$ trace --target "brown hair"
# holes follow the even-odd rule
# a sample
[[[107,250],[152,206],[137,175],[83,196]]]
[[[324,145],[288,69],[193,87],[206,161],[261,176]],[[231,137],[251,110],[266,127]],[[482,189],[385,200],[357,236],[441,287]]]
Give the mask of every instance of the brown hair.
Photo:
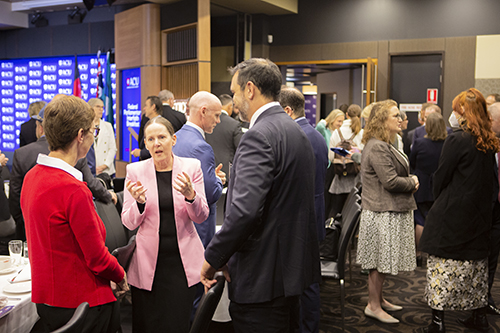
[[[499,147],[498,140],[491,129],[491,120],[487,111],[485,99],[481,92],[474,88],[470,88],[456,96],[452,104],[453,110],[461,115],[465,119],[460,122],[460,126],[463,130],[472,134],[477,139],[476,148],[482,152],[493,151],[497,152]]]
[[[435,112],[428,115],[425,127],[426,133],[425,137],[430,139],[433,141],[440,141],[444,140],[447,136],[447,132],[445,123],[443,118],[440,113]]]
[[[173,136],[175,132],[173,127],[171,123],[165,118],[161,116],[160,116],[149,120],[145,125],[144,128],[144,140],[146,140],[146,129],[151,125],[155,123],[161,124],[161,125],[165,126],[170,135]]]
[[[356,135],[360,132],[361,128],[361,119],[360,121],[361,110],[360,106],[356,104],[351,104],[347,110],[346,114],[350,117],[351,121],[351,125],[350,127],[353,133]]]
[[[370,117],[363,134],[362,143],[366,144],[371,138],[375,138],[382,141],[389,143],[391,142],[390,134],[387,128],[386,122],[389,116],[389,112],[392,107],[397,107],[397,103],[392,100],[386,100],[379,102],[375,103],[371,111]]]
[[[74,96],[61,96],[47,104],[44,115],[43,125],[46,137],[51,151],[62,150],[66,150],[77,136],[80,129],[83,129],[85,133],[91,135],[89,131],[92,127],[95,115],[94,111],[89,104],[81,99]]]
[[[38,115],[41,110],[47,103],[44,101],[38,101],[30,104],[28,110],[30,117],[35,116],[33,115]]]

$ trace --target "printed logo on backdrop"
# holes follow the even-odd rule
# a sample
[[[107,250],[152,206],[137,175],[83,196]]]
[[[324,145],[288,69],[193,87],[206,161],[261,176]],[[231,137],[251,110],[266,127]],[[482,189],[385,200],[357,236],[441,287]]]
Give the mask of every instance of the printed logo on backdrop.
[[[139,87],[140,85],[140,78],[138,77],[130,77],[126,79],[126,88],[129,89],[135,89]]]

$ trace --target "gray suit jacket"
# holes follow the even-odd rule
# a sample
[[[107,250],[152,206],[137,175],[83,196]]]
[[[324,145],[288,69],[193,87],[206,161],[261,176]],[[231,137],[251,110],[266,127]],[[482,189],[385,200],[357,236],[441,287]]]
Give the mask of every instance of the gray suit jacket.
[[[366,144],[363,151],[361,159],[361,173],[363,185],[362,198],[362,208],[377,212],[384,212],[388,211],[399,212],[403,212],[417,209],[412,192],[415,187],[415,182],[409,175],[409,162],[404,156],[388,143],[372,138]]]
[[[226,173],[227,185],[229,181],[229,164],[233,162],[235,153],[243,133],[241,129],[240,123],[222,112],[220,119],[220,123],[216,126],[211,134],[206,133],[206,140],[212,147],[214,151],[215,161],[216,166],[221,163],[223,164],[222,171]]]

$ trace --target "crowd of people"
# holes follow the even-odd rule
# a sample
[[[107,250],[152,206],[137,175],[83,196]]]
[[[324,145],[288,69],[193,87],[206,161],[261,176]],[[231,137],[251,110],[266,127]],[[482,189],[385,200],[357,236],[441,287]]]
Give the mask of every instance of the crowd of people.
[[[115,177],[116,138],[111,124],[103,120],[103,101],[95,97],[86,102],[74,96],[58,95],[47,104],[39,101],[30,106],[31,119],[21,127],[21,147],[14,152],[9,197],[0,196],[0,221],[11,219],[11,231],[0,230],[0,238],[15,231],[15,238],[28,241],[32,274],[32,298],[40,318],[32,332],[49,332],[65,324],[82,301],[91,305],[83,332],[116,332],[120,324],[117,315],[119,300],[130,289],[132,300],[132,324],[134,332],[156,332],[160,326],[171,332],[187,332],[202,294],[214,285],[216,272],[221,270],[229,283],[230,313],[235,332],[318,332],[320,319],[320,267],[319,244],[325,239],[325,218],[338,217],[351,189],[361,183],[362,208],[356,260],[368,274],[368,299],[364,315],[389,325],[400,321],[391,314],[404,308],[384,298],[383,287],[386,276],[414,270],[416,266],[427,266],[427,284],[422,291],[432,312],[431,322],[422,332],[445,332],[444,316],[445,310],[473,310],[472,315],[462,321],[466,327],[488,331],[487,312],[500,314],[490,294],[500,250],[500,203],[498,179],[498,158],[500,130],[500,95],[484,96],[473,87],[455,96],[447,129],[439,105],[423,104],[419,116],[421,126],[408,131],[408,117],[392,99],[373,103],[362,110],[358,104],[342,105],[313,127],[305,115],[305,97],[298,89],[282,86],[281,70],[269,60],[253,58],[232,67],[231,96],[199,91],[189,98],[186,115],[173,109],[174,96],[168,89],[145,99],[137,148],[130,153],[141,160],[127,165],[121,219],[126,228],[136,231],[136,246],[126,273],[105,246],[106,230],[91,200],[117,203],[117,195],[100,180]],[[223,225],[216,234],[217,204],[226,186]],[[0,151],[0,168],[8,160]]]

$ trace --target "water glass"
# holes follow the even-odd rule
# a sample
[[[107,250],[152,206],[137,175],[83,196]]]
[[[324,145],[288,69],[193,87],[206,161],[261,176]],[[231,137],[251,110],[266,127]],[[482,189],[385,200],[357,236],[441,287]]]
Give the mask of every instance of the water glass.
[[[29,259],[28,244],[26,240],[23,244],[23,258],[25,263],[28,263]]]
[[[23,249],[23,241],[21,240],[11,240],[8,245],[10,255],[13,265],[16,266],[21,264],[21,260]]]

